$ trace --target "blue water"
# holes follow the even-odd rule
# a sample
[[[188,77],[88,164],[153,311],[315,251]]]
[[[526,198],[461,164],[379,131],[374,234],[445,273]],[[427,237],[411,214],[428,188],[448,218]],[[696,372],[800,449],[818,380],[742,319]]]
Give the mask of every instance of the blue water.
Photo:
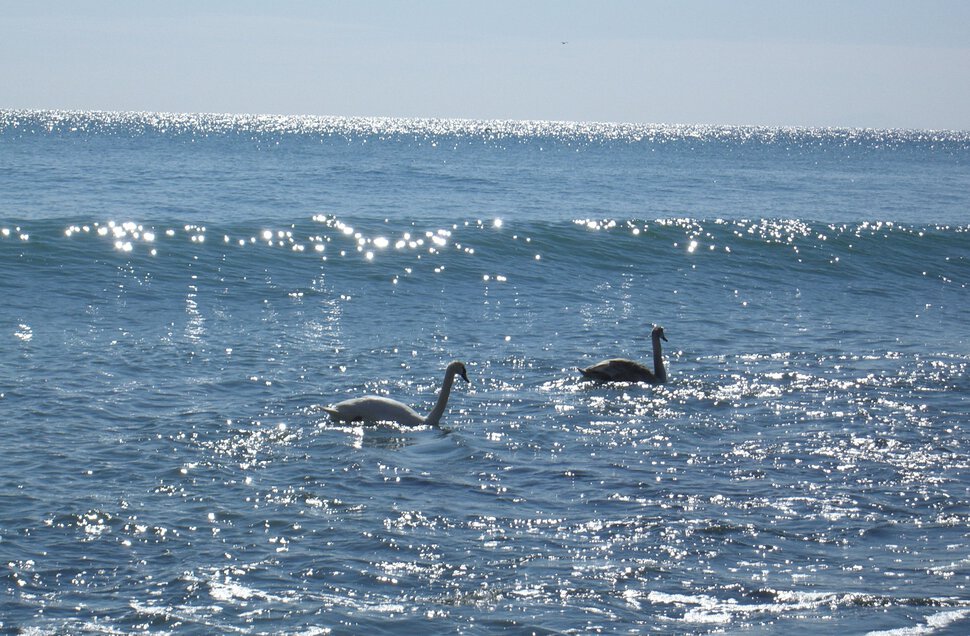
[[[949,132],[756,129],[502,122],[0,111],[0,631],[35,633],[595,633],[734,634],[793,633],[950,634],[970,631],[970,319],[970,134]],[[427,412],[453,358],[466,361],[471,384],[457,383],[440,429],[333,425],[319,407],[365,393],[388,395]],[[650,361],[649,329],[655,323],[665,327],[669,384],[604,386],[581,381],[576,367],[617,355]]]

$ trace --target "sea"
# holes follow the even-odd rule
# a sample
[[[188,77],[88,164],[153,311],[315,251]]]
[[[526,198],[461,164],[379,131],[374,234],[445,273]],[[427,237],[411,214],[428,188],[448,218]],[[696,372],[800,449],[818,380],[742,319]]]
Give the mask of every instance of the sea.
[[[944,131],[2,110],[0,131],[0,632],[19,634],[855,634],[913,636],[970,633],[970,132]],[[457,381],[439,427],[332,422],[322,407],[365,394],[388,396],[428,412],[450,360],[464,361],[470,382]],[[650,330],[662,324],[666,385],[584,381],[577,368],[616,356],[652,363]]]

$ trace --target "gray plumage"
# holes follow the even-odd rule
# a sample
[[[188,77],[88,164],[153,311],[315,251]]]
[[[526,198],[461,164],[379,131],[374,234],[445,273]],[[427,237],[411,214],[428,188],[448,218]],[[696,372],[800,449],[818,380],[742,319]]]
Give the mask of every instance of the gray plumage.
[[[667,382],[667,374],[663,363],[661,341],[667,341],[662,327],[656,325],[652,331],[651,336],[653,351],[654,370],[652,371],[645,366],[632,360],[617,358],[604,360],[585,368],[577,368],[587,379],[603,382],[641,382],[653,384],[661,384]]]

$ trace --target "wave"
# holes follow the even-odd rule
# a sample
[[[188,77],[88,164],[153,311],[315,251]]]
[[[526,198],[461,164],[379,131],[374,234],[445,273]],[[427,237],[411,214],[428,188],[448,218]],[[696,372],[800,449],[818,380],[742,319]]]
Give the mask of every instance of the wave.
[[[451,222],[430,220],[410,221],[316,214],[313,218],[289,223],[251,221],[227,225],[52,219],[14,221],[0,225],[0,243],[6,255],[21,258],[34,252],[100,259],[112,254],[127,258],[189,255],[223,259],[240,255],[254,267],[288,260],[315,259],[333,265],[419,260],[459,265],[464,261],[524,262],[540,261],[558,266],[613,270],[641,266],[674,268],[714,264],[729,271],[747,267],[753,272],[777,266],[824,271],[828,265],[837,277],[854,273],[877,278],[885,274],[913,273],[930,276],[934,262],[940,268],[934,277],[963,286],[968,282],[968,225],[912,225],[881,221],[835,224],[786,219],[657,219],[651,220],[577,219],[567,223],[478,218]]]
[[[641,271],[666,274],[701,269],[722,279],[735,277],[772,278],[783,272],[867,283],[878,289],[909,278],[931,280],[965,289],[970,282],[970,252],[967,226],[912,226],[880,221],[837,225],[788,220],[724,220],[662,219],[650,221],[578,220],[571,223],[523,222],[475,219],[457,223],[405,222],[371,219],[346,220],[320,215],[309,221],[282,225],[248,223],[213,227],[188,223],[176,226],[128,221],[87,222],[47,220],[0,226],[0,252],[9,268],[33,255],[43,259],[98,260],[109,257],[120,259],[153,259],[161,268],[168,259],[200,258],[225,262],[241,259],[240,266],[257,270],[305,262],[331,268],[369,266],[379,271],[390,267],[455,268],[500,276],[531,271],[546,276],[585,270],[596,272]]]
[[[0,280],[13,295],[10,330],[19,333],[36,295],[51,290],[97,304],[110,297],[138,298],[148,294],[195,306],[198,287],[207,290],[209,300],[283,296],[299,301],[353,298],[376,317],[397,306],[397,321],[416,321],[429,309],[443,315],[468,312],[465,305],[494,304],[486,313],[504,320],[539,320],[550,311],[582,312],[584,330],[630,322],[675,324],[681,338],[699,338],[723,352],[734,352],[732,341],[744,342],[743,354],[768,337],[785,352],[812,347],[823,353],[865,353],[871,347],[892,351],[903,332],[917,332],[948,350],[960,352],[970,340],[960,314],[970,300],[970,228],[963,226],[917,226],[875,222],[836,225],[792,220],[578,220],[566,223],[477,219],[450,223],[367,218],[349,219],[320,215],[312,219],[283,224],[249,222],[215,226],[112,222],[38,221],[0,227]]]

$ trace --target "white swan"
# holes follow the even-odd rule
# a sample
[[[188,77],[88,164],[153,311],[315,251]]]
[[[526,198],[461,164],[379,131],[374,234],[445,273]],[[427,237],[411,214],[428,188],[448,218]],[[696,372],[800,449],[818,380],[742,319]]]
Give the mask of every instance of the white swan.
[[[460,376],[465,382],[469,382],[464,364],[459,361],[452,361],[446,369],[444,379],[436,404],[430,413],[425,418],[405,404],[389,398],[378,396],[368,396],[346,400],[322,409],[336,421],[371,423],[390,422],[405,426],[415,426],[424,425],[437,426],[445,410],[455,376]]]
[[[660,340],[667,341],[662,327],[655,325],[651,334],[653,351],[654,371],[652,372],[645,366],[627,359],[612,359],[604,360],[585,368],[577,368],[586,378],[604,382],[644,382],[654,384],[661,384],[667,382],[667,374],[663,362]]]

